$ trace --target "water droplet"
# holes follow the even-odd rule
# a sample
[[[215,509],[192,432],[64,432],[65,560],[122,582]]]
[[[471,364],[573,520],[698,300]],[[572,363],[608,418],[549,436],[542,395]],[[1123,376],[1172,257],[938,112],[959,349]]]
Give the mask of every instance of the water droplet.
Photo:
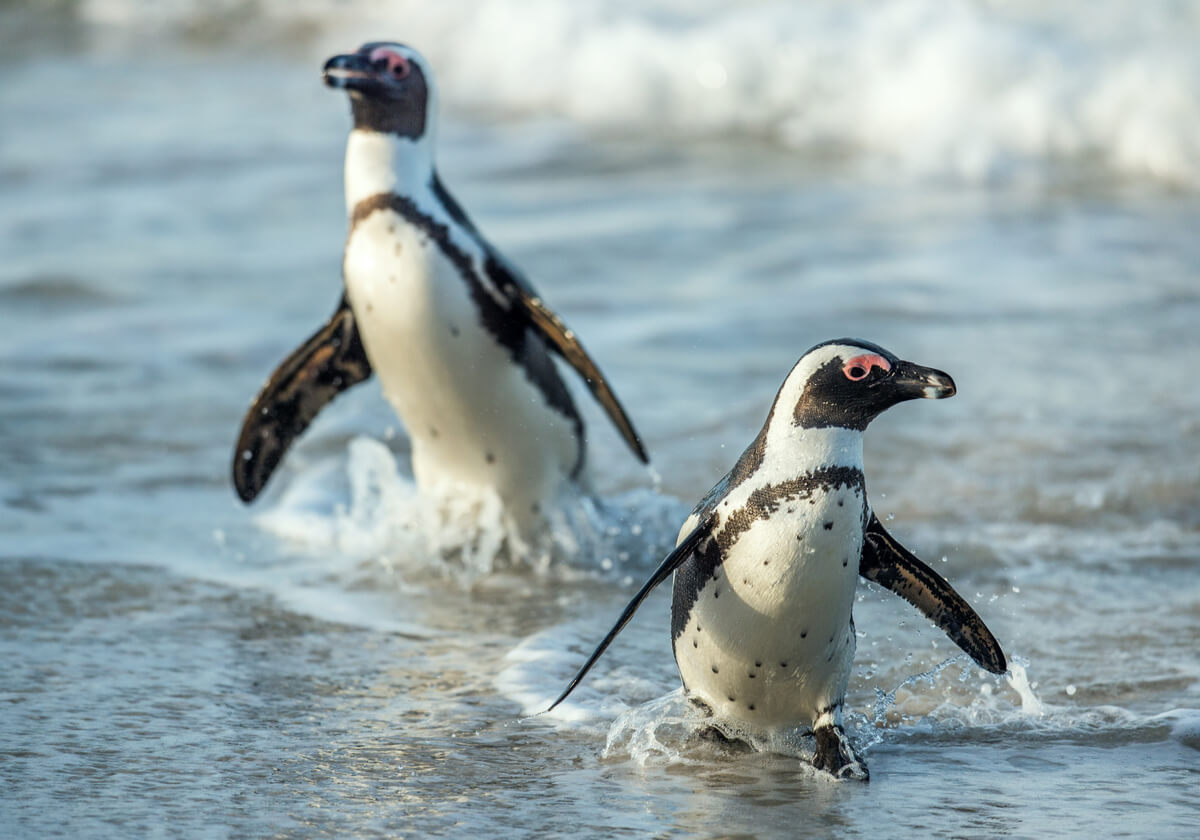
[[[1012,586],[1011,589],[1013,593],[1018,594],[1020,593],[1020,588],[1017,586]]]
[[[1077,690],[1075,685],[1070,684],[1066,686],[1065,691],[1067,695],[1071,696],[1075,695]]]

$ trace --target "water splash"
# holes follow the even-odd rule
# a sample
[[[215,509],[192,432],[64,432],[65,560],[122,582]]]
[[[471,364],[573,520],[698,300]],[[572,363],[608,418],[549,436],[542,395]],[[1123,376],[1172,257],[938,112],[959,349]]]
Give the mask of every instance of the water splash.
[[[296,475],[275,507],[257,517],[257,525],[308,553],[337,553],[357,560],[377,562],[387,573],[425,573],[453,579],[466,587],[495,572],[516,570],[542,573],[563,566],[620,578],[653,566],[669,549],[686,511],[681,503],[648,490],[634,490],[602,500],[569,488],[543,512],[547,527],[532,539],[522,532],[491,488],[460,486],[435,496],[418,491],[414,481],[402,471],[392,450],[377,440],[360,436],[350,442],[344,462],[340,458],[317,464]]]
[[[1045,717],[1048,708],[1036,695],[1029,681],[1025,665],[1013,660],[1009,666],[1009,671],[1005,678],[1008,685],[1016,691],[1020,698],[1021,710],[1025,715],[1038,718]]]

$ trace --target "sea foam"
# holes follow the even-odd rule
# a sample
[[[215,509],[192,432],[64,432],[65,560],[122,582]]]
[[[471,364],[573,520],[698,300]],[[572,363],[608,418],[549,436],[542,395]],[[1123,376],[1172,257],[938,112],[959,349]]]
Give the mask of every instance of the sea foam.
[[[436,66],[444,98],[452,107],[508,116],[557,115],[591,130],[634,136],[663,135],[684,139],[749,135],[822,158],[851,158],[886,172],[989,183],[1100,169],[1124,177],[1192,188],[1200,183],[1200,7],[1168,0],[999,4],[953,0],[887,0],[883,2],[715,2],[563,0],[443,0],[437,4],[407,0],[381,5],[363,0],[267,0],[253,5],[175,0],[148,7],[132,0],[82,0],[80,15],[111,30],[192,33],[225,25],[231,39],[265,31],[309,32],[311,61],[369,39],[396,38],[420,48]]]

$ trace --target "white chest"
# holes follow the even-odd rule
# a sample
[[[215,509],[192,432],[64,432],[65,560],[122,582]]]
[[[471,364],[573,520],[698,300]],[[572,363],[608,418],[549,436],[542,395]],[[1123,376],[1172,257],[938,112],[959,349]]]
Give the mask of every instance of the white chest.
[[[343,266],[347,291],[368,357],[386,396],[402,420],[413,443],[414,473],[422,487],[461,483],[493,487],[518,517],[555,493],[576,464],[581,444],[569,420],[552,408],[524,370],[486,327],[462,270],[428,233],[390,209],[375,211],[357,223],[348,239]]]
[[[675,641],[676,657],[686,688],[723,715],[743,720],[753,728],[774,728],[809,725],[822,709],[841,702],[855,646],[851,615],[862,545],[864,498],[860,483],[793,498],[781,497],[776,508],[747,527],[725,552],[723,562],[699,592],[687,624]]]

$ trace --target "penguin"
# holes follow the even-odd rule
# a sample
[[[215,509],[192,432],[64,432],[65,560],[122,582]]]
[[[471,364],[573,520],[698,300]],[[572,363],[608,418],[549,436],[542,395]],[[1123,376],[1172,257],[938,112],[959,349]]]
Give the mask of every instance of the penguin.
[[[869,770],[847,740],[841,717],[856,642],[852,611],[858,576],[871,580],[907,600],[938,626],[982,668],[999,675],[1008,669],[1000,644],[969,604],[941,577],[889,534],[872,510],[867,494],[863,464],[863,433],[872,420],[892,405],[916,398],[941,399],[955,395],[956,385],[947,373],[901,360],[878,345],[851,338],[819,343],[801,357],[782,384],[761,430],[733,467],[696,506],[680,530],[676,546],[626,608],[610,631],[550,709],[570,694],[656,586],[674,574],[670,627],[674,655],[688,698],[747,733],[807,730],[815,737],[814,767],[838,778],[869,779]]]
[[[518,269],[486,240],[440,179],[434,160],[437,95],[433,74],[423,56],[404,44],[377,42],[329,59],[322,68],[325,85],[348,93],[353,121],[345,157],[345,194],[349,226],[343,261],[344,292],[331,318],[279,365],[250,405],[234,450],[233,481],[239,497],[248,504],[259,494],[290,446],[325,405],[347,389],[377,373],[384,395],[404,424],[411,440],[414,477],[421,491],[452,492],[463,485],[493,488],[523,531],[538,520],[539,509],[566,484],[585,482],[585,424],[552,359],[557,356],[576,369],[639,461],[649,463],[644,446],[612,388],[577,336],[546,304]]]

